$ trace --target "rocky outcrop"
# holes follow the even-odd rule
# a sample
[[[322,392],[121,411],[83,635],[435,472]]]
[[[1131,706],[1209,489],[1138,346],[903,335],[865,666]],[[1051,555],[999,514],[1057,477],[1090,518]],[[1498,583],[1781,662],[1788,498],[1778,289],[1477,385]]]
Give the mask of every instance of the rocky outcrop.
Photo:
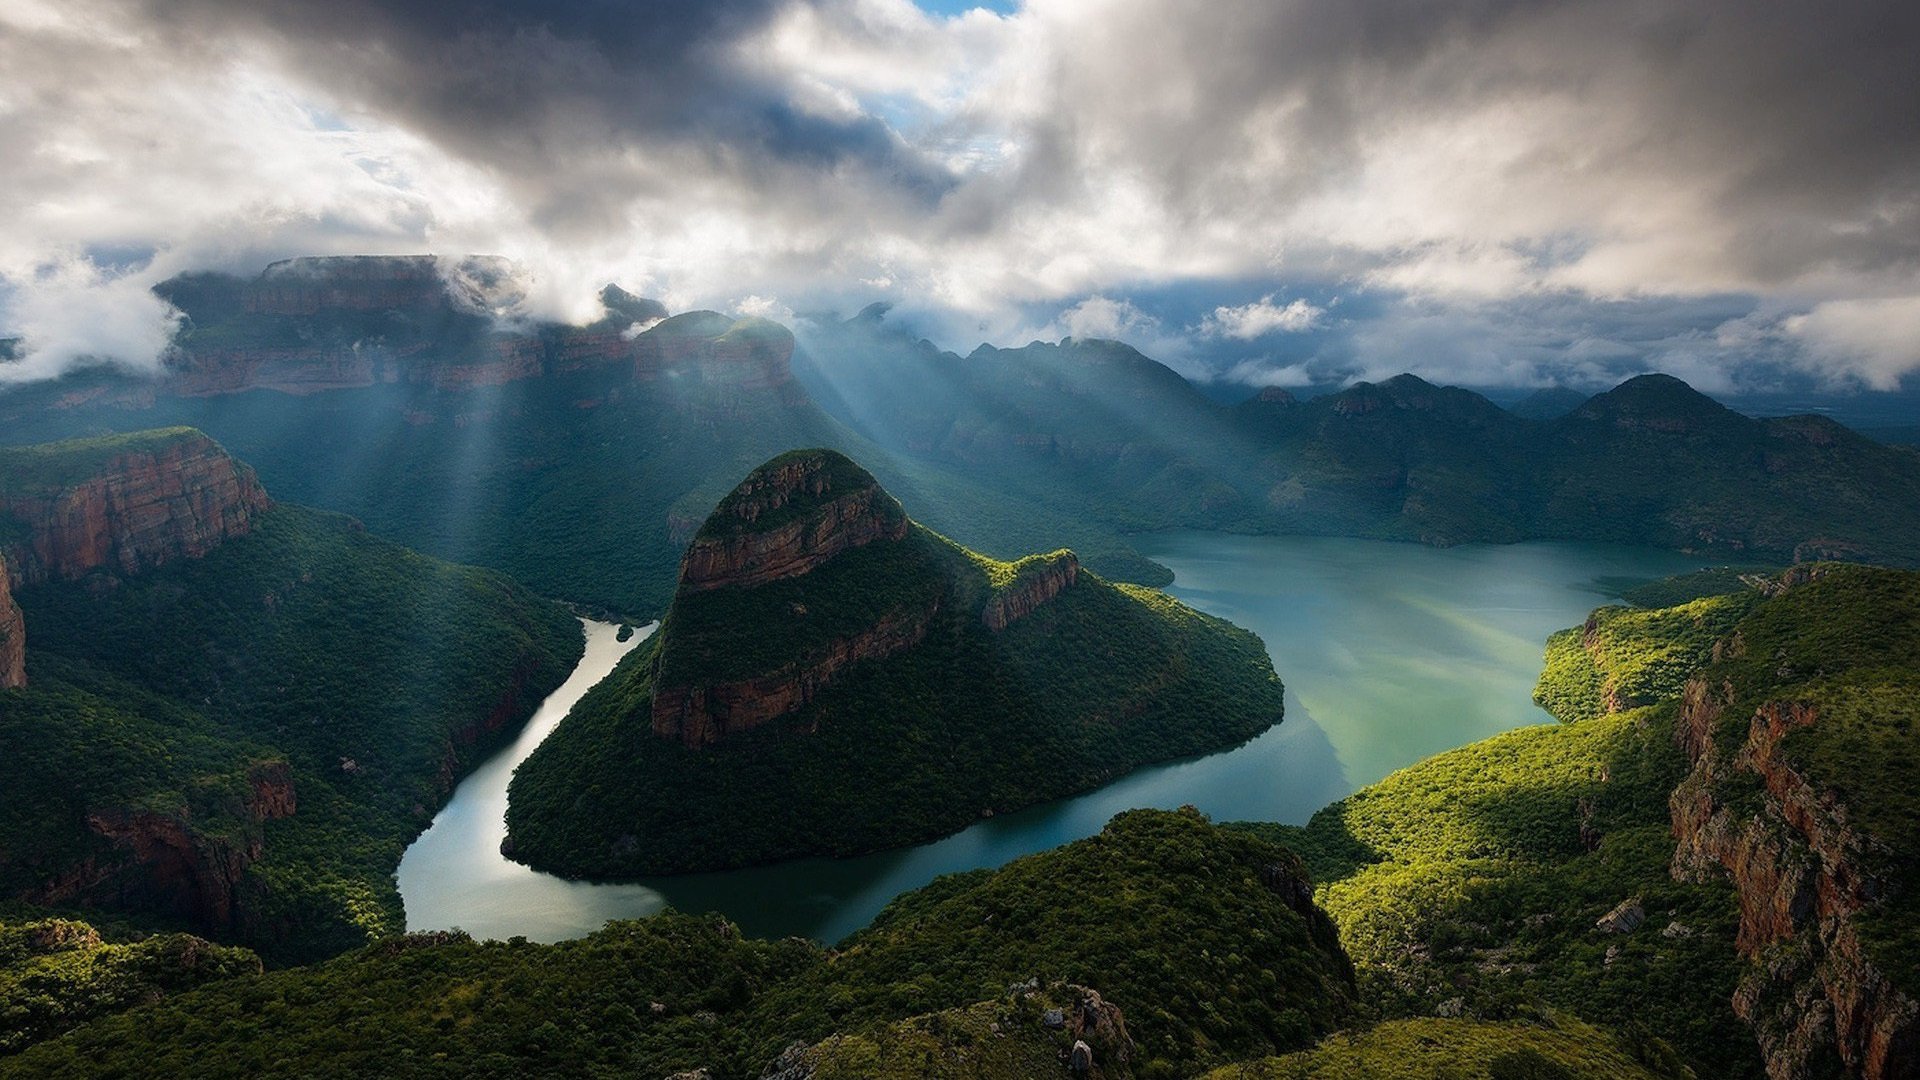
[[[923,640],[939,606],[919,611],[898,613],[851,637],[836,640],[821,653],[800,658],[760,677],[708,685],[655,687],[652,708],[652,730],[656,736],[676,740],[690,747],[702,747],[800,710],[849,666],[902,652]]]
[[[73,580],[99,568],[128,575],[178,559],[202,557],[226,540],[250,533],[256,516],[270,504],[252,469],[236,461],[212,440],[189,429],[133,437],[122,449],[86,441],[32,449],[55,470],[45,475],[0,473],[0,512],[22,524],[25,535],[5,551],[18,581]]]
[[[903,509],[866,471],[830,449],[786,453],[755,470],[714,508],[683,556],[678,596],[662,633],[662,657],[671,659],[684,644],[687,598],[724,589],[751,589],[807,575],[844,553],[873,544],[897,544],[906,541],[911,525]],[[700,748],[798,711],[851,666],[896,654],[921,642],[941,608],[938,592],[927,592],[842,625],[825,626],[796,639],[794,650],[748,677],[708,678],[698,669],[686,671],[664,658],[652,695],[651,728],[656,736]],[[807,619],[807,604],[796,603],[780,617]]]
[[[1676,846],[1672,872],[1684,881],[1725,875],[1734,885],[1739,907],[1737,949],[1755,962],[1734,998],[1735,1011],[1755,1029],[1772,1080],[1806,1080],[1822,1055],[1835,1052],[1851,1074],[1876,1080],[1920,1075],[1920,1004],[1896,987],[1863,949],[1856,917],[1887,894],[1889,883],[1868,869],[1871,841],[1849,823],[1847,808],[1833,792],[1820,790],[1780,750],[1789,732],[1821,723],[1819,708],[1797,701],[1764,702],[1751,716],[1739,746],[1723,747],[1726,711],[1738,696],[1736,686],[1695,677],[1684,689],[1678,738],[1693,767],[1669,800]],[[1762,794],[1757,803],[1724,794],[1757,780]]]
[[[286,761],[264,761],[249,767],[236,821],[216,827],[205,827],[188,810],[164,811],[144,808],[110,807],[90,811],[85,818],[88,830],[128,856],[123,860],[90,858],[67,869],[24,898],[30,902],[57,905],[77,901],[169,910],[199,930],[226,933],[240,928],[246,896],[245,877],[265,851],[258,824],[292,815],[298,807],[291,770]]]
[[[982,621],[991,630],[999,632],[1052,600],[1078,581],[1081,567],[1074,553],[1069,550],[1020,562],[1013,582],[998,590],[989,599],[982,610]]]
[[[876,541],[904,539],[910,523],[901,505],[858,467],[849,472],[838,467],[846,460],[828,451],[809,451],[784,456],[755,471],[721,503],[691,543],[682,560],[680,588],[695,591],[729,587],[749,587],[805,574],[841,553]]]
[[[0,556],[0,690],[20,688],[26,686],[25,653],[25,628],[23,616],[11,593],[11,579],[4,556]]]

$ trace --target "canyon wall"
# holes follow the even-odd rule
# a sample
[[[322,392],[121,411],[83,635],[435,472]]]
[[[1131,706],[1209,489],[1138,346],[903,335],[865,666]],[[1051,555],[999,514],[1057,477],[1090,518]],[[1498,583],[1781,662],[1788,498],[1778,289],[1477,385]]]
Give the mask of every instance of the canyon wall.
[[[758,468],[722,500],[696,534],[683,557],[678,596],[662,632],[663,657],[678,647],[686,635],[704,636],[716,628],[687,624],[686,599],[721,589],[748,590],[809,574],[842,554],[872,544],[905,544],[912,526],[900,505],[864,470],[834,451],[813,450],[788,453]],[[799,710],[851,666],[902,652],[923,640],[941,607],[937,592],[918,601],[895,604],[863,625],[846,626],[824,643],[797,647],[777,665],[746,678],[663,680],[653,688],[651,726],[654,735],[700,748]],[[791,611],[770,613],[773,619],[807,618],[804,605],[794,604]],[[718,632],[738,633],[736,626]]]
[[[178,559],[202,557],[228,538],[246,535],[270,501],[251,468],[233,459],[212,440],[188,428],[129,440],[124,450],[101,452],[95,462],[80,460],[91,452],[82,442],[66,457],[72,462],[36,472],[27,456],[0,472],[0,514],[17,522],[21,535],[4,550],[18,583],[77,579],[98,568],[128,575]],[[52,454],[40,453],[40,462],[51,462]],[[33,456],[36,447],[18,453]]]
[[[4,556],[0,554],[0,690],[20,688],[26,686],[25,653],[25,629],[23,616],[11,593],[11,579]]]
[[[1024,562],[1012,583],[996,591],[983,608],[982,621],[991,630],[998,632],[1051,601],[1078,581],[1081,569],[1076,556],[1070,551],[1042,557],[1029,566]]]
[[[1836,793],[1816,787],[1780,749],[1789,733],[1821,724],[1821,709],[1804,701],[1769,701],[1754,710],[1740,745],[1723,747],[1725,715],[1740,693],[1734,685],[1696,677],[1685,686],[1678,737],[1693,767],[1669,800],[1676,846],[1672,873],[1681,880],[1731,879],[1740,907],[1736,948],[1753,962],[1734,997],[1735,1012],[1755,1028],[1771,1080],[1808,1080],[1823,1073],[1820,1060],[1835,1052],[1848,1074],[1878,1080],[1920,1075],[1920,1004],[1895,985],[1863,946],[1858,917],[1886,897],[1891,885],[1868,867],[1873,840],[1849,823],[1848,809]]]

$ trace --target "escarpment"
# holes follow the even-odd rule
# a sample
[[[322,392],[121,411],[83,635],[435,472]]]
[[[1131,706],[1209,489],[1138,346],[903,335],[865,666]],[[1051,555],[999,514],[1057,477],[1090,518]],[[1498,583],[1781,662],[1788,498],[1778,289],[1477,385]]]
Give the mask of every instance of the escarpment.
[[[28,897],[37,904],[79,903],[167,911],[200,931],[228,935],[248,930],[255,914],[248,909],[248,871],[266,854],[261,824],[294,815],[298,805],[292,770],[286,761],[261,761],[250,766],[244,775],[245,792],[230,816],[214,822],[201,822],[189,808],[101,807],[86,813],[86,828],[123,857],[94,857],[67,868]]]
[[[25,628],[23,616],[11,592],[11,579],[4,556],[0,554],[0,690],[20,688],[26,686],[25,653]]]
[[[847,855],[937,837],[979,819],[1108,782],[1144,763],[1233,745],[1281,718],[1281,686],[1258,638],[1146,588],[1113,585],[1086,571],[1068,549],[1007,563],[968,550],[922,527],[861,467],[830,449],[781,454],[753,471],[713,509],[685,552],[678,589],[657,633],[587,696],[514,775],[508,814],[512,856],[541,868],[605,877],[716,869],[805,855]]]
[[[132,574],[177,560],[202,557],[230,538],[247,535],[270,500],[251,469],[235,460],[209,438],[189,428],[0,451],[0,513],[14,522],[14,537],[3,546],[20,583],[77,579],[95,570]]]
[[[836,453],[818,451],[784,456],[750,474],[716,509],[693,539],[682,560],[681,589],[696,591],[727,587],[746,588],[807,573],[841,553],[877,541],[898,541],[906,538],[909,522],[903,509],[872,477]]]
[[[870,545],[906,545],[910,523],[901,506],[864,470],[837,453],[818,449],[784,455],[755,470],[722,501],[698,532],[683,558],[677,607],[683,614],[664,631],[663,672],[653,689],[652,733],[697,748],[797,711],[852,666],[886,657],[920,643],[941,606],[938,593],[920,589],[911,601],[838,617],[824,607],[816,615],[803,598],[788,601],[784,614],[798,624],[792,651],[740,669],[737,677],[713,678],[713,665],[680,663],[679,645],[700,628],[697,594],[721,591],[748,593],[773,583],[803,578],[842,555]]]
[[[1676,735],[1692,767],[1669,801],[1676,846],[1672,873],[1682,880],[1729,878],[1739,901],[1738,951],[1752,962],[1734,1000],[1735,1011],[1754,1027],[1773,1080],[1794,1080],[1819,1074],[1821,1059],[1836,1055],[1849,1074],[1877,1080],[1915,1075],[1920,1068],[1920,997],[1915,996],[1903,912],[1911,910],[1917,826],[1901,807],[1913,788],[1912,725],[1920,684],[1912,668],[1920,633],[1913,575],[1837,566],[1786,578],[1769,603],[1715,651],[1719,661],[1686,683]],[[1846,626],[1852,637],[1821,637],[1823,624]]]
[[[296,259],[274,264],[253,280],[214,274],[189,274],[158,285],[155,291],[187,315],[182,331],[165,357],[160,392],[175,397],[216,397],[260,389],[299,396],[396,384],[449,394],[589,371],[657,387],[674,409],[722,415],[735,411],[743,395],[769,394],[786,405],[805,400],[789,369],[794,342],[787,329],[766,321],[695,312],[671,318],[663,306],[610,285],[600,292],[605,315],[591,324],[504,327],[495,318],[524,299],[514,264],[481,256],[449,261],[431,257],[340,257]],[[85,397],[55,404],[73,407],[94,401]]]
[[[1033,557],[1016,564],[1013,580],[996,591],[982,610],[982,621],[991,630],[1000,631],[1051,601],[1079,580],[1080,564],[1073,551],[1061,551],[1050,555]]]

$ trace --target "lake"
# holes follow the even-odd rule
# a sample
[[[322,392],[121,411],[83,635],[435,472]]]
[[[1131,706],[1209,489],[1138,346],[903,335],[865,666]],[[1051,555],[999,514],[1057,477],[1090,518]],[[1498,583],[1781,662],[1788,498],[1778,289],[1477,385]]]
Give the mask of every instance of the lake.
[[[809,859],[760,868],[611,885],[568,881],[507,861],[499,853],[509,776],[581,696],[645,636],[621,644],[612,625],[587,623],[587,653],[571,678],[544,703],[519,738],[469,775],[400,863],[398,878],[411,930],[459,927],[479,937],[555,941],[588,933],[609,919],[645,916],[664,908],[722,912],[755,936],[801,935],[831,943],[866,924],[893,897],[948,872],[991,866],[1092,834],[1125,808],[1194,805],[1218,820],[1254,819],[1302,822],[1320,807],[1423,757],[1549,718],[1530,702],[1545,638],[1613,597],[1608,585],[1698,570],[1699,558],[1651,549],[1577,543],[1536,543],[1446,548],[1350,539],[1174,533],[1138,538],[1135,546],[1176,573],[1170,594],[1261,634],[1287,687],[1286,721],[1240,747],[1199,758],[1144,768],[1094,792],[980,822],[953,836],[912,848],[847,860]]]

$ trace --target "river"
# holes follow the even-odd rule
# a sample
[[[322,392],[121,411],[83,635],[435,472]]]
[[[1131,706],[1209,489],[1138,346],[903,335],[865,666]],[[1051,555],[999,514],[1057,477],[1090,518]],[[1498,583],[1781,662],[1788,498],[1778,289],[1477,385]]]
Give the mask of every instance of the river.
[[[652,630],[618,643],[614,626],[587,622],[587,652],[571,677],[542,704],[519,738],[466,778],[426,832],[406,852],[397,875],[411,930],[460,927],[479,937],[552,941],[583,935],[610,919],[644,916],[664,908],[723,912],[755,936],[803,935],[831,943],[864,925],[894,896],[948,872],[993,865],[1092,834],[1120,809],[1193,804],[1219,820],[1253,819],[1303,822],[1315,809],[1420,758],[1517,727],[1550,720],[1529,700],[1547,634],[1580,621],[1621,583],[1698,569],[1698,558],[1652,549],[1569,543],[1429,547],[1366,540],[1175,533],[1140,538],[1137,547],[1175,572],[1172,595],[1261,634],[1287,687],[1286,721],[1235,750],[1139,770],[1098,791],[980,822],[955,835],[917,847],[847,860],[806,859],[768,867],[615,885],[575,882],[532,871],[499,855],[510,775],[584,693]]]

